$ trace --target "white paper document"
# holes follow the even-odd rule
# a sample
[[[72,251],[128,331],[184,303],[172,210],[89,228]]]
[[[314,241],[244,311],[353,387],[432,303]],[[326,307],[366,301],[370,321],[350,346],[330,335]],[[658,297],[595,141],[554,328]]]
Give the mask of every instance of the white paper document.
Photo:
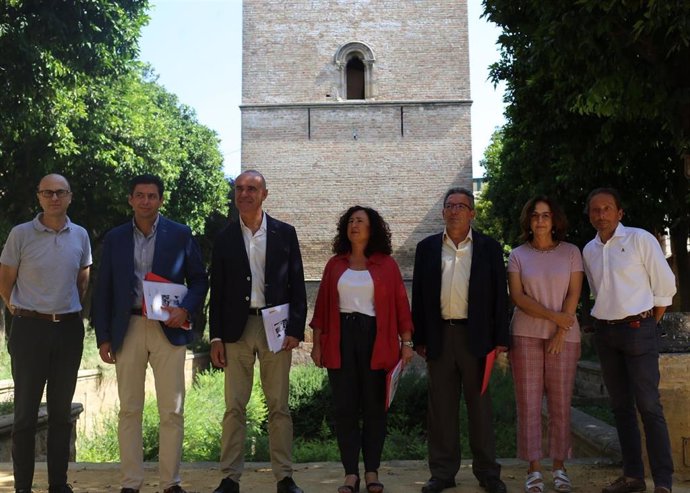
[[[275,353],[279,352],[282,348],[283,342],[285,338],[287,325],[289,320],[289,304],[285,304],[267,308],[262,310],[262,317],[268,344],[269,349]]]
[[[187,287],[181,284],[170,283],[149,281],[143,280],[143,288],[144,300],[146,311],[146,318],[166,322],[169,317],[169,313],[162,308],[169,307],[179,307],[188,291]]]

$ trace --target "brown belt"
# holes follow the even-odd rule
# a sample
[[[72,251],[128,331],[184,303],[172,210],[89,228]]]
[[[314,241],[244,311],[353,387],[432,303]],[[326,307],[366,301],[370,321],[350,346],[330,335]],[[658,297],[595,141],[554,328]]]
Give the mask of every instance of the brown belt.
[[[453,326],[458,325],[466,325],[468,320],[469,319],[444,319],[443,321],[445,324]]]
[[[624,324],[639,321],[651,317],[653,314],[653,310],[649,309],[638,314],[629,316],[622,319],[614,320],[598,320],[601,322],[610,325],[620,324]]]
[[[20,308],[15,307],[13,311],[13,316],[32,318],[50,321],[55,322],[59,322],[73,320],[78,319],[80,315],[80,312],[76,312],[59,314],[48,314],[42,313],[32,310],[28,310]]]
[[[261,316],[262,316],[262,310],[266,308],[264,307],[259,308],[249,307],[248,312],[250,315]]]

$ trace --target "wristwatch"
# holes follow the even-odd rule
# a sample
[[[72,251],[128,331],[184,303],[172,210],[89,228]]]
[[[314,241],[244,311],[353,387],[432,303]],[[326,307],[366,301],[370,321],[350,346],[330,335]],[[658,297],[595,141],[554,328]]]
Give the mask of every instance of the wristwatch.
[[[401,341],[401,344],[404,346],[406,346],[412,349],[414,348],[414,344],[413,341],[409,340],[410,341]]]

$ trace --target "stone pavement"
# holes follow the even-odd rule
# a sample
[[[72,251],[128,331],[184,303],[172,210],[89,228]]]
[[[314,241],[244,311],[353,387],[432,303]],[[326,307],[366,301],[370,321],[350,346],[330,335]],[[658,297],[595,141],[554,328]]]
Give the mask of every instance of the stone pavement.
[[[118,464],[71,463],[69,479],[76,493],[120,493]],[[599,493],[604,485],[619,475],[621,469],[606,459],[579,459],[568,462],[568,470],[576,493]],[[420,493],[422,484],[429,477],[425,461],[389,461],[383,463],[380,472],[380,479],[385,485],[385,493]],[[342,480],[343,474],[341,464],[332,462],[296,464],[294,478],[306,493],[335,493]],[[217,463],[185,463],[182,467],[182,486],[190,492],[211,493],[220,481],[221,477]],[[241,493],[275,493],[275,479],[270,471],[270,463],[248,463],[241,481]],[[502,477],[511,493],[520,493],[524,491],[524,477],[527,463],[514,459],[500,459],[503,468]],[[448,489],[443,493],[484,493],[472,475],[470,462],[464,462],[456,479],[459,485],[453,489]],[[157,482],[157,463],[148,463],[146,467],[147,474],[146,482],[140,493],[160,492]],[[0,463],[0,492],[11,492],[13,484],[11,463]],[[46,463],[38,463],[36,469],[34,491],[38,493],[47,491]],[[690,482],[674,485],[674,493],[690,493]],[[548,472],[545,493],[554,492]],[[648,492],[653,492],[653,485],[648,478]]]

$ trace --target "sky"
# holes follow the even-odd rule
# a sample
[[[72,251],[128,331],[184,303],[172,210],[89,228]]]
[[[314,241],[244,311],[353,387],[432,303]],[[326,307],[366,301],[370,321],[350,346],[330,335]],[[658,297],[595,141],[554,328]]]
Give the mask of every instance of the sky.
[[[242,0],[151,0],[150,22],[142,31],[140,42],[140,60],[150,63],[159,77],[158,82],[178,97],[180,102],[194,109],[200,123],[216,131],[221,139],[221,151],[224,157],[224,168],[226,176],[235,177],[240,173],[241,147],[241,116],[239,108],[241,100],[242,28]],[[475,177],[483,176],[483,170],[479,165],[494,129],[504,123],[503,85],[496,88],[488,80],[489,65],[499,59],[499,53],[495,43],[501,31],[494,25],[480,18],[482,11],[481,0],[468,0],[471,92],[472,98],[472,131],[473,173]]]

